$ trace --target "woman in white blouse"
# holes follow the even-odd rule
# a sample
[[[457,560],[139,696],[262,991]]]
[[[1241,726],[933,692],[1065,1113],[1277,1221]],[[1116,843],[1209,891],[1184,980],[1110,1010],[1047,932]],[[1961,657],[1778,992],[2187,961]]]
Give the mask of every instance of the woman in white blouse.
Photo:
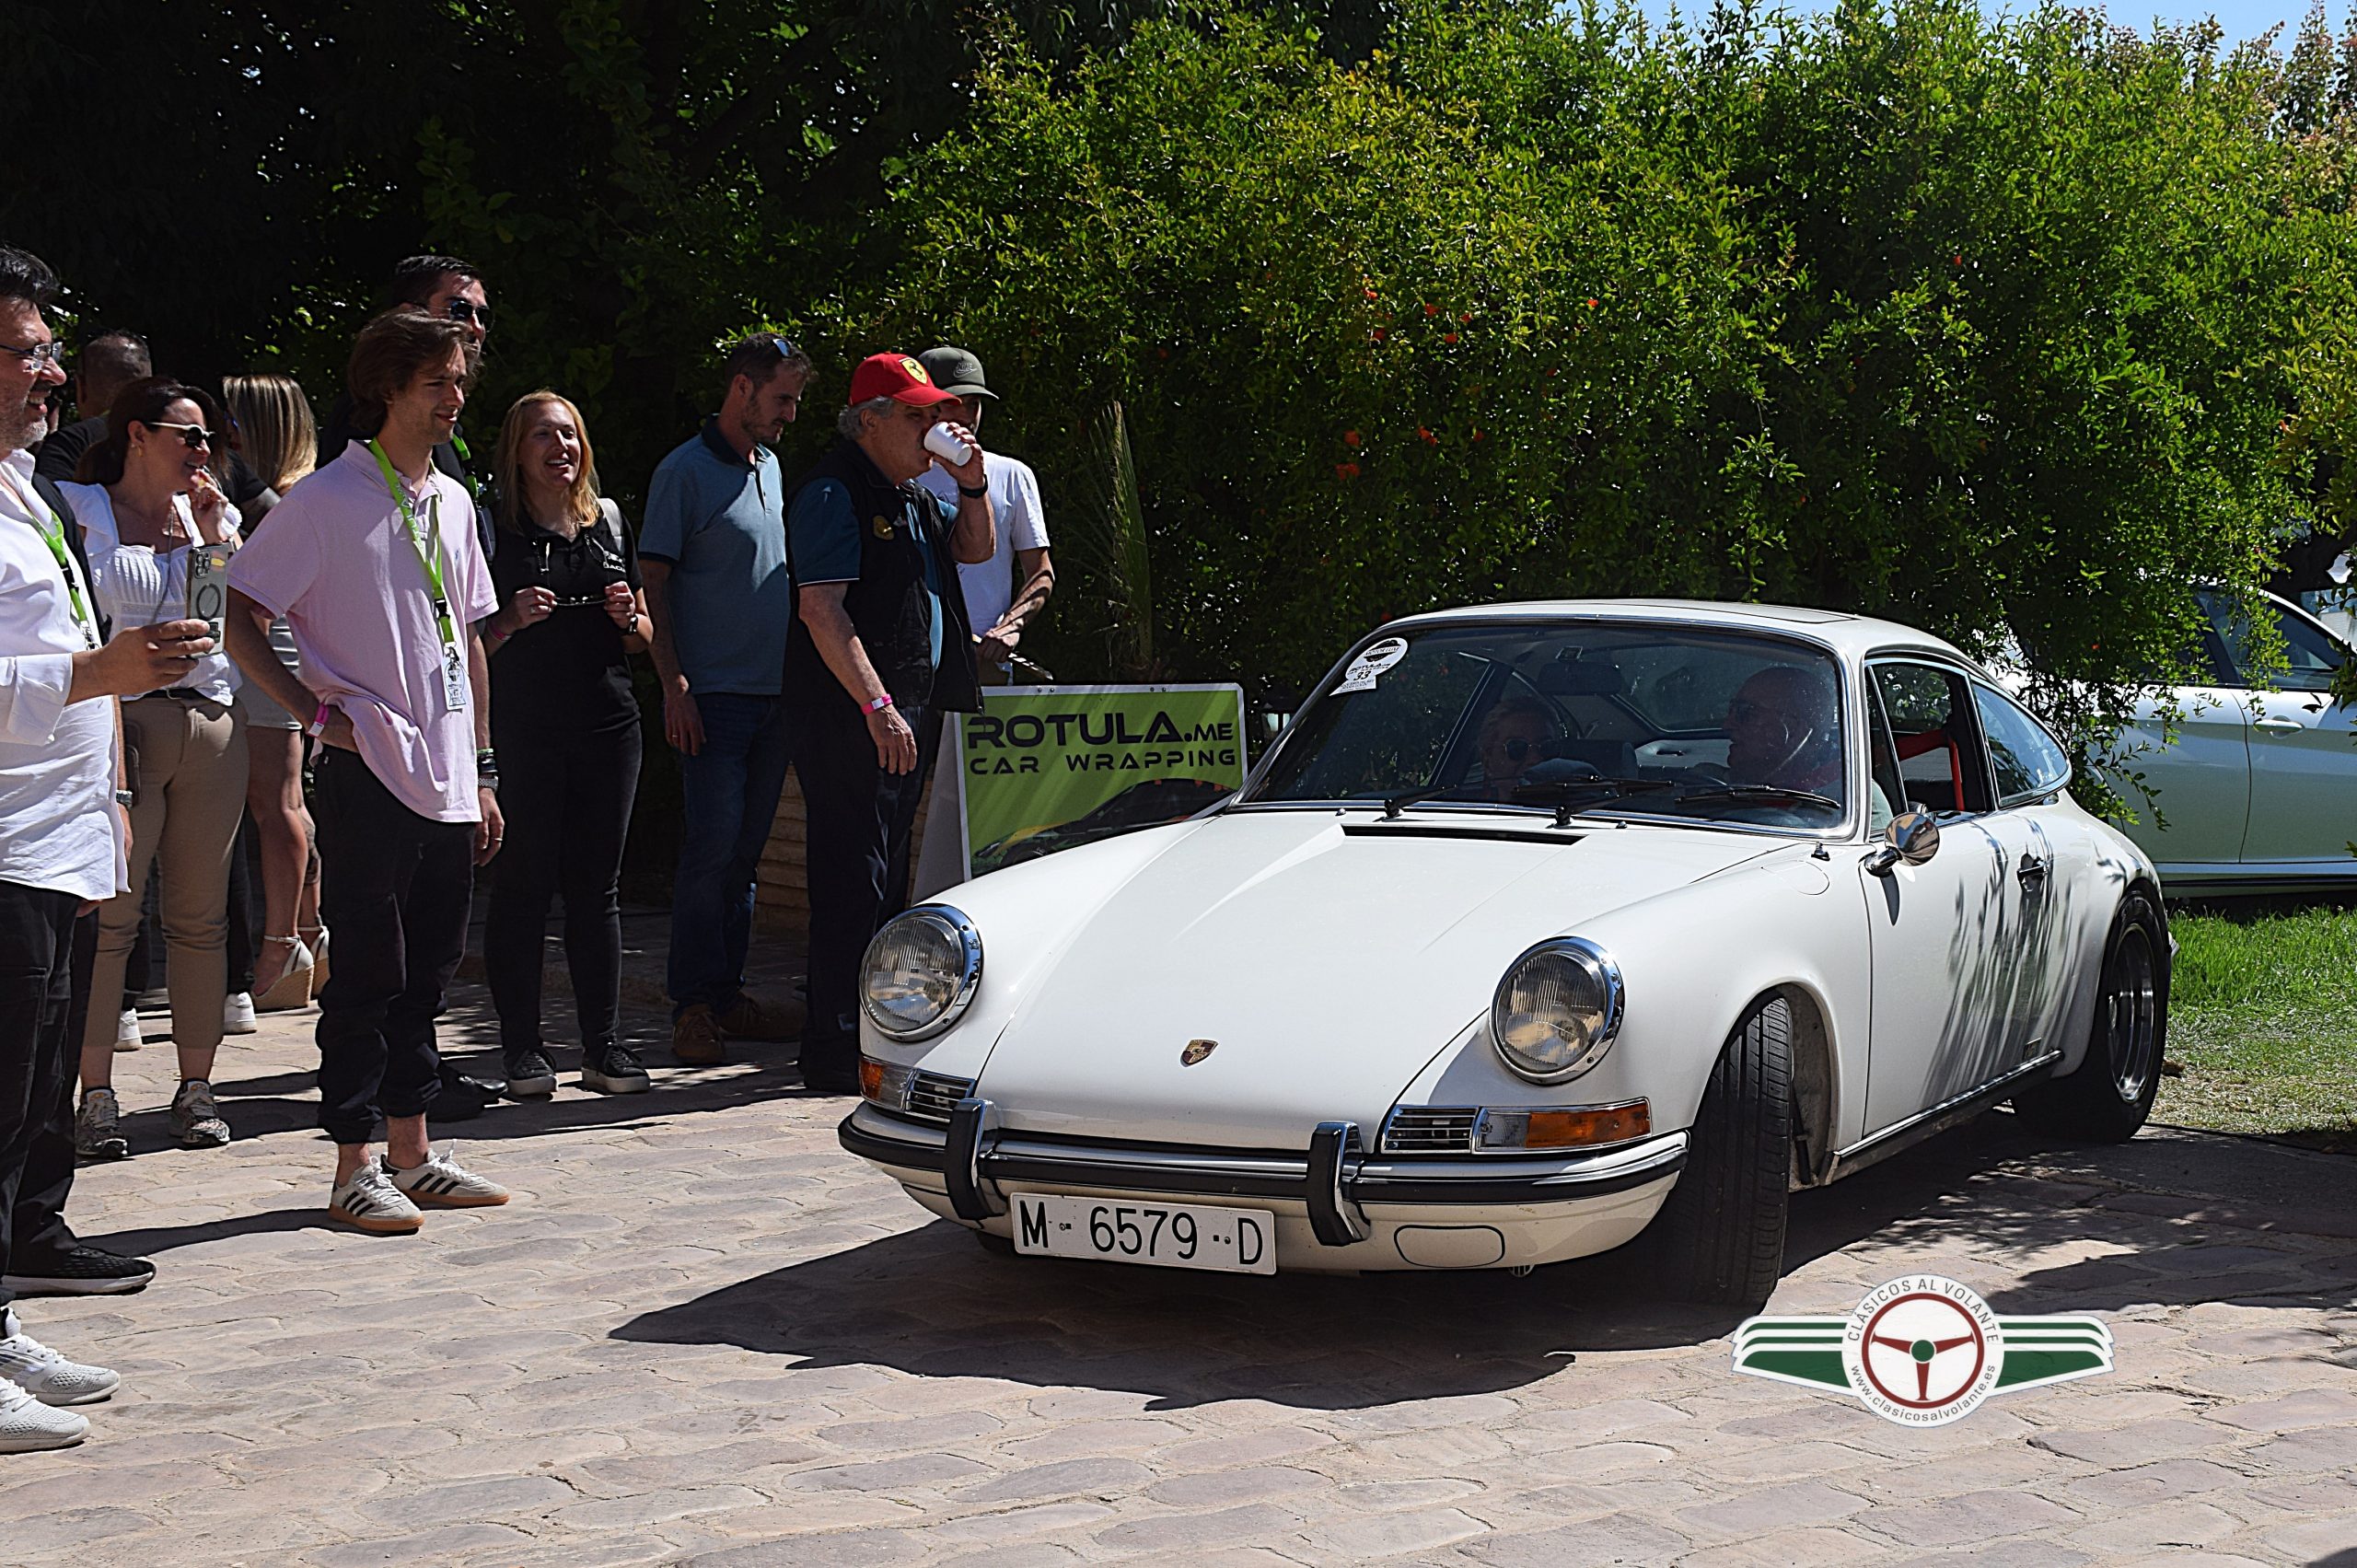
[[[230,855],[245,802],[249,769],[243,722],[233,703],[239,675],[225,654],[206,655],[175,687],[123,701],[122,719],[132,791],[130,889],[102,905],[91,995],[104,1005],[120,996],[150,865],[157,866],[174,1040],[181,1081],[169,1109],[171,1132],[184,1147],[219,1146],[230,1140],[209,1081],[222,1034],[226,977],[225,945]],[[60,486],[84,531],[95,593],[118,625],[142,625],[188,613],[190,564],[198,546],[238,543],[237,513],[224,496],[210,464],[223,447],[224,420],[217,403],[203,390],[152,377],[124,389],[109,413],[107,436],[84,453],[75,483]],[[117,1028],[113,1006],[93,1005],[81,1050],[82,1106],[76,1120],[76,1147],[98,1158],[127,1154],[110,1079]]]

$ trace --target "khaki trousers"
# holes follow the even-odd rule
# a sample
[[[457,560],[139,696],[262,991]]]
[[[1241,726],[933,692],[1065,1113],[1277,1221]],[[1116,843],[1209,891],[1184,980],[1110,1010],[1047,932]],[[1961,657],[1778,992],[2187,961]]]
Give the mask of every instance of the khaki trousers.
[[[221,1040],[226,991],[226,897],[231,852],[247,797],[248,755],[243,718],[231,705],[147,695],[123,703],[124,741],[135,755],[129,889],[102,904],[85,1045],[111,1045],[115,1036],[128,954],[138,930],[148,868],[158,866],[160,915],[166,944],[174,1042],[182,1049],[215,1049]]]

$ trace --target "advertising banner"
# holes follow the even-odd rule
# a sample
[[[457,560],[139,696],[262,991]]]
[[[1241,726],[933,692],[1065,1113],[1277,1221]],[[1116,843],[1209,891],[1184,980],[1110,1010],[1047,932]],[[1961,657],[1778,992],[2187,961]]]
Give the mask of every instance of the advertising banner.
[[[967,876],[976,876],[1129,830],[1181,819],[1241,786],[1245,766],[1243,695],[1236,685],[1166,685],[1162,686],[1030,686],[985,689],[981,714],[954,716],[944,744],[944,764],[956,758]]]

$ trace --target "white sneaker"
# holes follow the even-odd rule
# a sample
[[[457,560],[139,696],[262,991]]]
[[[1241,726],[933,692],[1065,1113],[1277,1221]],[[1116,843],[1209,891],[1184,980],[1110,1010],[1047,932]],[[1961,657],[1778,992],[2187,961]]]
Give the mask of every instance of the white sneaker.
[[[137,1011],[133,1008],[124,1008],[120,1015],[114,1049],[117,1052],[141,1050],[144,1043],[142,1028]]]
[[[396,1187],[380,1164],[373,1161],[362,1165],[347,1180],[332,1187],[329,1212],[331,1217],[366,1231],[380,1234],[404,1234],[417,1231],[422,1225],[422,1215],[416,1205]]]
[[[0,1453],[29,1452],[69,1446],[81,1442],[89,1424],[84,1416],[46,1405],[12,1381],[0,1376]]]
[[[443,1154],[436,1156],[430,1151],[426,1162],[406,1170],[393,1168],[388,1159],[384,1167],[394,1184],[413,1202],[439,1207],[496,1206],[510,1202],[508,1191],[462,1167],[456,1159],[457,1143],[453,1143]]]
[[[227,994],[224,1007],[223,1033],[234,1035],[249,1035],[257,1032],[258,1028],[255,1006],[250,993],[239,993]]]
[[[0,1376],[47,1406],[68,1406],[96,1402],[109,1398],[121,1381],[113,1370],[75,1363],[25,1333],[13,1310],[0,1311]]]

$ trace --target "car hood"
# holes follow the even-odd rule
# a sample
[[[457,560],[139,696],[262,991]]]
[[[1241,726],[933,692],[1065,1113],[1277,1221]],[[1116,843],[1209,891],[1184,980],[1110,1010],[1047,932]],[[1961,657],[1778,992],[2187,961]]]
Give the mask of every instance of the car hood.
[[[1371,1139],[1395,1098],[1430,1060],[1485,1013],[1504,968],[1527,946],[1614,909],[1686,885],[1792,842],[1738,832],[1643,826],[1547,830],[1543,819],[1415,812],[1389,824],[1362,813],[1242,810],[1211,819],[1135,870],[1093,910],[1059,956],[1035,973],[985,1063],[978,1092],[996,1103],[1004,1126],[1034,1132],[1252,1148],[1302,1148],[1319,1121],[1353,1119]],[[1199,1040],[1218,1043],[1194,1065],[1181,1064],[1182,1051]],[[1474,835],[1516,830],[1528,836],[1509,840]]]

